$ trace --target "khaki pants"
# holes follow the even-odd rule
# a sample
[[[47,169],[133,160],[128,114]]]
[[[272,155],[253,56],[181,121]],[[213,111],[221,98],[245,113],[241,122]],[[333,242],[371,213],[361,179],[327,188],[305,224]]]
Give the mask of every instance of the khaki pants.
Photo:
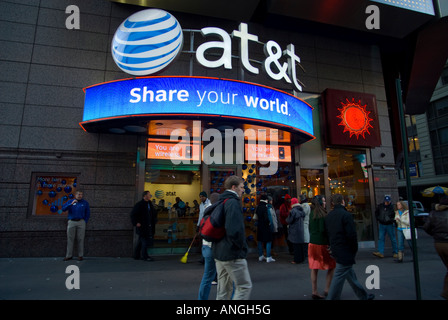
[[[76,237],[77,245],[78,257],[83,257],[84,253],[84,243],[86,224],[85,220],[83,218],[79,221],[68,220],[67,233],[67,245],[66,258],[70,258],[73,257],[73,249]]]
[[[252,289],[252,284],[246,259],[239,259],[228,261],[221,261],[215,259],[215,261],[218,279],[217,296],[216,300],[248,300]],[[233,290],[234,291],[233,298],[232,296]]]

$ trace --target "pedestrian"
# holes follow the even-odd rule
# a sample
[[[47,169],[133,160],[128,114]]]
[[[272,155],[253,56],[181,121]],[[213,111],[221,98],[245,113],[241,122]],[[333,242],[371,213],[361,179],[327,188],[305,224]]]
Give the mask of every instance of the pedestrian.
[[[387,195],[384,198],[383,202],[378,205],[375,211],[375,215],[378,222],[379,228],[378,250],[372,254],[380,258],[384,258],[384,250],[385,238],[386,234],[388,235],[392,245],[393,257],[394,259],[397,258],[398,251],[397,248],[397,241],[395,235],[395,231],[394,220],[395,214],[393,206],[391,202],[391,197]]]
[[[325,218],[325,226],[330,244],[331,254],[336,259],[336,267],[327,298],[329,300],[339,300],[341,296],[342,290],[346,279],[349,283],[356,295],[361,300],[370,300],[374,299],[374,294],[368,294],[359,282],[353,269],[353,264],[355,264],[355,259],[358,249],[358,245],[356,227],[351,213],[346,210],[344,198],[341,194],[333,194],[332,201],[334,207]]]
[[[242,211],[241,201],[241,197],[244,191],[244,186],[243,179],[233,174],[225,180],[224,185],[226,189],[220,196],[220,200],[229,199],[224,203],[225,221],[225,229],[226,233],[223,239],[212,244],[212,250],[215,260],[218,277],[217,300],[245,300],[249,299],[252,288],[252,283],[248,268],[247,260],[246,260],[248,248],[246,240],[244,219]],[[235,286],[235,292],[233,289],[233,283]]]
[[[271,262],[275,262],[271,255],[271,251],[273,238],[273,223],[271,213],[268,207],[268,196],[264,194],[260,196],[260,204],[256,207],[257,227],[257,236],[259,259],[260,262],[264,260],[269,263]],[[267,246],[266,247],[266,256],[263,255],[263,245]]]
[[[404,240],[406,239],[409,246],[412,251],[412,243],[409,235],[407,240],[404,232],[410,232],[410,221],[408,208],[407,204],[402,201],[398,201],[396,204],[395,219],[397,225],[398,255],[396,262],[403,262],[404,258]]]
[[[267,205],[269,213],[270,211],[272,222],[272,233],[273,239],[271,249],[271,256],[277,256],[277,254],[274,250],[275,244],[276,246],[276,241],[279,237],[279,226],[278,213],[277,215],[278,210],[275,210],[274,206],[273,205],[273,197],[269,195],[268,196],[268,203]]]
[[[291,196],[287,193],[284,197],[284,202],[280,205],[279,212],[279,218],[281,223],[285,241],[286,241],[289,251],[290,254],[293,254],[293,247],[292,243],[288,240],[288,225],[286,221],[286,219],[290,213],[291,209]]]
[[[440,199],[439,204],[435,204],[435,209],[430,212],[429,219],[425,223],[423,227],[426,232],[434,238],[434,246],[438,254],[445,266],[447,270],[444,280],[443,289],[441,295],[443,298],[448,300],[448,196],[444,196]]]
[[[89,204],[83,197],[83,191],[77,190],[75,193],[74,199],[67,201],[62,207],[62,211],[64,212],[68,210],[67,237],[67,245],[65,258],[62,260],[67,261],[73,259],[73,250],[75,239],[77,243],[78,259],[81,262],[84,258],[84,243],[85,237],[86,225],[90,217],[90,208]]]
[[[209,206],[211,205],[211,203],[209,199],[207,198],[207,194],[205,191],[201,191],[199,195],[200,200],[199,209],[199,215],[197,225],[197,233],[199,230],[199,226],[203,218],[205,209]],[[204,264],[205,263],[204,256],[202,256],[200,262],[200,263]]]
[[[212,252],[212,243],[202,238],[202,258],[204,262],[204,271],[202,279],[200,284],[198,296],[198,300],[208,300],[211,288],[213,282],[216,278],[217,273],[216,271],[216,267]],[[212,193],[209,200],[206,194],[204,191],[200,193],[201,203],[201,207],[203,203],[203,208],[202,215],[203,217],[204,210],[209,206],[213,204],[219,200],[219,193]],[[204,196],[208,201],[203,200]]]
[[[309,257],[308,256],[308,245],[310,241],[309,224],[310,215],[311,209],[306,196],[305,194],[301,194],[299,198],[300,202],[300,206],[301,206],[305,213],[304,222],[304,239],[305,247],[304,245],[305,254],[305,258]]]
[[[148,255],[148,248],[152,246],[155,232],[155,226],[157,222],[157,212],[152,204],[151,200],[152,194],[148,191],[144,191],[142,195],[142,200],[141,200],[135,204],[130,214],[132,223],[135,228],[138,239],[137,245],[134,249],[134,259],[141,259],[145,261],[150,261],[154,260]]]
[[[179,197],[176,197],[176,202],[173,206],[177,214],[177,218],[178,216],[180,218],[185,217],[186,213],[186,205],[184,201]]]
[[[334,273],[336,262],[333,257],[330,256],[329,249],[329,243],[325,228],[325,218],[327,215],[325,197],[318,195],[312,198],[312,201],[309,227],[310,239],[308,253],[308,258],[309,268],[311,269],[312,299],[316,300],[319,299],[323,299],[328,296],[330,286]],[[317,287],[318,271],[321,270],[327,270],[325,289],[323,295],[319,294]]]
[[[207,198],[207,194],[205,191],[201,191],[199,195],[200,200],[199,209],[199,216],[197,224],[198,227],[203,217],[205,209],[206,208],[211,205],[211,201]]]
[[[305,213],[299,202],[297,198],[291,198],[291,210],[289,216],[285,219],[289,226],[288,235],[288,240],[292,243],[293,247],[294,259],[291,263],[296,264],[304,262],[305,258],[305,253],[304,246],[305,248],[304,231],[304,223]]]

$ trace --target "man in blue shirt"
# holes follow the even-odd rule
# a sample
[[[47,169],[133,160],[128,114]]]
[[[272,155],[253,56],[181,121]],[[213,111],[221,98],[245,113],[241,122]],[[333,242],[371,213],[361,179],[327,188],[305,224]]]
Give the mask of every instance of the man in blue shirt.
[[[77,242],[78,256],[78,260],[81,261],[83,260],[84,250],[84,241],[85,235],[86,225],[90,216],[90,210],[89,203],[83,199],[83,191],[76,191],[74,199],[67,201],[62,207],[62,211],[68,211],[67,239],[67,248],[66,255],[64,261],[72,259],[73,255],[73,248],[76,237]]]

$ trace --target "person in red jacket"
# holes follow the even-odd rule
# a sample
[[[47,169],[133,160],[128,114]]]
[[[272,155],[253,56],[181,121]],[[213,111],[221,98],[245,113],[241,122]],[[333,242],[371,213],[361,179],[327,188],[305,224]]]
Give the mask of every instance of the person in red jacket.
[[[288,246],[289,252],[291,254],[293,254],[293,245],[288,239],[288,231],[286,219],[288,217],[291,210],[291,196],[287,193],[284,197],[284,203],[280,206],[279,211],[280,211],[279,218],[281,225],[282,223],[283,229],[283,233],[285,237],[285,240]]]

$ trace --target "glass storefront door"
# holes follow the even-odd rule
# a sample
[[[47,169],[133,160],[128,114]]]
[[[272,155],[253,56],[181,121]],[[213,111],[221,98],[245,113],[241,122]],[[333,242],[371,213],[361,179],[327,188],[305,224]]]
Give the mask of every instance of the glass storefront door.
[[[366,160],[366,152],[361,150],[327,148],[328,172],[328,177],[331,194],[343,194],[345,201],[347,210],[352,213],[357,229],[358,241],[370,241],[374,240],[372,217],[371,198],[369,184],[369,178]]]
[[[156,228],[154,239],[154,249],[169,249],[166,253],[175,253],[175,248],[180,248],[184,253],[184,248],[190,244],[195,234],[199,211],[199,194],[202,190],[202,186],[199,167],[178,166],[173,168],[163,168],[163,166],[151,166],[147,165],[146,169],[145,184],[145,190],[149,190],[153,196],[152,200],[158,212],[158,221]]]

